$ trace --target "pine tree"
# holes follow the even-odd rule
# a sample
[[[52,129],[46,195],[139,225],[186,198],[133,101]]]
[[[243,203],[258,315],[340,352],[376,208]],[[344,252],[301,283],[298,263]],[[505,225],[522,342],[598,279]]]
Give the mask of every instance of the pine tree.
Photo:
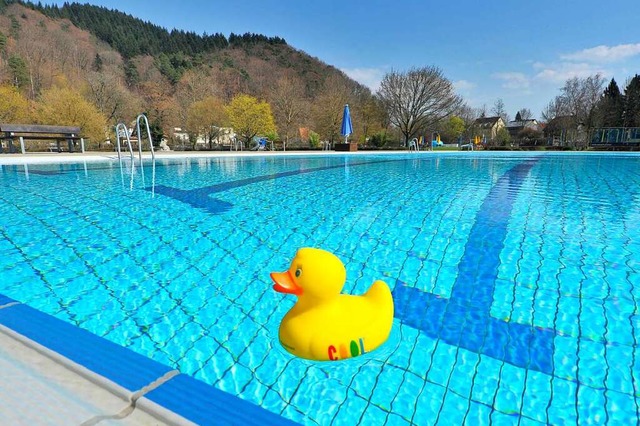
[[[137,86],[140,81],[140,77],[136,65],[129,59],[125,59],[124,64],[125,80],[128,87],[131,88]]]
[[[615,80],[613,78],[605,90],[597,108],[599,117],[600,125],[603,127],[622,127],[624,123],[623,120],[623,114],[625,106],[624,98]]]
[[[625,90],[624,114],[623,115],[624,127],[640,127],[640,76],[636,74],[631,80]]]
[[[96,53],[96,54],[92,67],[93,70],[97,72],[102,72],[103,68],[103,61],[99,53]]]
[[[11,74],[12,81],[13,85],[19,89],[25,87],[30,83],[29,74],[26,62],[19,55],[15,54],[10,56],[8,60],[8,64]]]
[[[8,40],[7,37],[4,33],[0,32],[0,52],[4,58],[5,54],[6,56],[6,49]]]

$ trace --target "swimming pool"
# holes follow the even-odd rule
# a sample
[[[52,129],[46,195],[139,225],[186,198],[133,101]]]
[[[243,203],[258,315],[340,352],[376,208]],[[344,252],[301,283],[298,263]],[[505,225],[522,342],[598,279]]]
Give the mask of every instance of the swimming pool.
[[[290,156],[204,158],[161,160],[133,166],[116,162],[2,167],[0,202],[0,293],[292,420],[305,424],[521,424],[632,423],[638,418],[640,362],[637,358],[640,236],[640,155],[558,154],[423,153],[418,155]],[[347,267],[346,293],[363,293],[375,279],[384,279],[393,290],[396,312],[390,341],[374,352],[341,363],[316,363],[291,357],[278,343],[278,324],[296,298],[273,292],[268,272],[285,270],[298,247],[320,247],[336,253]]]

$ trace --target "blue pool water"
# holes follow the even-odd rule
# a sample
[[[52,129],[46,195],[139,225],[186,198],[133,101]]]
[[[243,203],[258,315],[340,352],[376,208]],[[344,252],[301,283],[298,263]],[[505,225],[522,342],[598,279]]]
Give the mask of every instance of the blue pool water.
[[[193,158],[145,162],[143,167],[115,162],[57,165],[2,166],[0,174],[0,293],[127,348],[284,417],[305,424],[636,424],[640,409],[640,361],[638,351],[640,280],[640,155],[571,154],[422,154],[416,155]],[[394,291],[395,317],[390,341],[374,352],[341,363],[316,363],[291,357],[278,343],[278,324],[296,298],[272,291],[269,272],[285,270],[298,247],[320,247],[338,254],[347,269],[346,293],[363,294],[375,279],[384,279]]]

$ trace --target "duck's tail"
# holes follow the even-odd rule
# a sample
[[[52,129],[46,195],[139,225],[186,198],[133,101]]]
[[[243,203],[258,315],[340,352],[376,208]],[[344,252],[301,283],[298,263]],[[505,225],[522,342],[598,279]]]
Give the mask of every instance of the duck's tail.
[[[380,280],[376,280],[368,290],[365,295],[376,308],[376,315],[380,318],[384,318],[391,322],[394,314],[394,307],[392,295],[389,286],[384,282]]]

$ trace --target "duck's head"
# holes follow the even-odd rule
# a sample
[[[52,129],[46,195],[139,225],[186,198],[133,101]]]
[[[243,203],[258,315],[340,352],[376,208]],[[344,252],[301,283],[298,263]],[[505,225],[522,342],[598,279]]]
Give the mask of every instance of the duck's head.
[[[340,259],[333,254],[324,250],[313,248],[301,248],[297,252],[288,270],[281,273],[270,273],[271,277],[274,282],[274,290],[284,293],[294,294],[301,298],[328,299],[340,294],[346,278],[346,270]]]

